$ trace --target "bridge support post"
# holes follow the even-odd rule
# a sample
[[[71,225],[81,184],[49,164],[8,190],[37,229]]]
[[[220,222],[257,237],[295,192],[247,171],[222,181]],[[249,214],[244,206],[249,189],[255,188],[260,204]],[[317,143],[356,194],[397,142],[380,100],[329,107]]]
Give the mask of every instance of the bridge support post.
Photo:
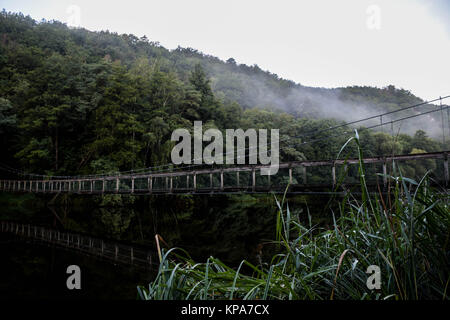
[[[102,182],[102,193],[106,192],[105,191],[105,179],[103,179]]]
[[[152,193],[152,177],[150,177],[152,176],[148,177],[148,186],[150,194]]]
[[[220,189],[223,190],[224,190],[224,184],[223,169],[220,173]]]
[[[303,183],[305,186],[307,183],[307,179],[306,166],[302,166]]]
[[[332,175],[333,185],[333,189],[336,185],[336,167],[334,163],[333,162],[332,171]]]
[[[166,177],[165,180],[165,189],[167,192],[168,188],[168,177]]]
[[[253,167],[252,172],[252,189],[253,193],[255,191],[256,183],[255,169]]]
[[[292,179],[293,181],[292,176],[292,168],[289,168],[289,184],[292,184]]]
[[[195,192],[196,189],[196,174],[194,171],[193,178],[193,188]]]
[[[383,185],[385,189],[387,185],[387,168],[386,159],[384,159],[383,162],[382,167],[383,165]]]
[[[239,178],[239,171],[236,172],[237,187],[241,186],[240,185]]]
[[[134,178],[132,178],[131,181],[131,193],[134,193]]]
[[[115,192],[118,193],[119,191],[119,179],[117,176],[116,181],[116,187]]]
[[[450,184],[449,170],[448,163],[448,155],[446,152],[444,155],[444,175],[445,185],[447,188]]]
[[[210,173],[210,187],[211,191],[213,188],[213,182],[212,173]]]
[[[90,182],[90,192],[93,193],[93,185],[94,181],[92,179]]]
[[[115,245],[115,260],[119,259],[118,258],[118,247],[119,246]]]
[[[186,188],[189,189],[189,174],[187,174],[186,177]]]
[[[173,189],[173,176],[170,176],[170,193],[172,193]]]

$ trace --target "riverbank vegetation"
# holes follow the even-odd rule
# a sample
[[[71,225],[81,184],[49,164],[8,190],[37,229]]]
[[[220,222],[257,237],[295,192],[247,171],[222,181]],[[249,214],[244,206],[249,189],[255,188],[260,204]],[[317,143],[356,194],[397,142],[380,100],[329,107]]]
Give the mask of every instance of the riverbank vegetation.
[[[322,228],[311,224],[311,218],[302,221],[285,200],[276,198],[277,210],[276,238],[273,243],[279,250],[270,261],[263,261],[255,265],[243,259],[238,268],[231,268],[212,256],[203,263],[194,262],[183,249],[173,248],[167,251],[162,250],[162,256],[157,278],[147,286],[138,286],[139,299],[344,299],[376,299],[385,300],[422,299],[448,299],[448,288],[450,280],[450,261],[449,250],[450,222],[448,193],[430,187],[427,174],[419,182],[402,176],[401,166],[395,169],[396,175],[389,176],[391,189],[388,194],[370,195],[365,182],[364,167],[361,161],[359,169],[362,196],[357,198],[350,194],[341,201],[337,212],[331,211],[333,222],[332,228]],[[372,290],[367,287],[368,276],[367,270],[372,265],[380,267],[381,288]],[[356,140],[359,151],[359,140],[357,135]]]

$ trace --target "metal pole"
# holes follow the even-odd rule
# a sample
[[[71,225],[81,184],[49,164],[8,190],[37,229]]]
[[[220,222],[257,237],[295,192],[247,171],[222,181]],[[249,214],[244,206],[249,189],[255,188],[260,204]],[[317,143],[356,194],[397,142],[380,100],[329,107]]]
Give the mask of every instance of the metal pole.
[[[336,170],[335,170],[336,168],[334,164],[333,165],[332,169],[332,173],[333,187],[337,186],[336,185]]]
[[[448,155],[446,152],[444,155],[444,175],[445,185],[448,186],[450,185],[449,180],[450,180],[449,176],[448,159]]]
[[[196,190],[196,174],[194,171],[193,178],[193,189]]]
[[[253,167],[252,172],[252,191],[255,191],[256,183],[255,170]]]

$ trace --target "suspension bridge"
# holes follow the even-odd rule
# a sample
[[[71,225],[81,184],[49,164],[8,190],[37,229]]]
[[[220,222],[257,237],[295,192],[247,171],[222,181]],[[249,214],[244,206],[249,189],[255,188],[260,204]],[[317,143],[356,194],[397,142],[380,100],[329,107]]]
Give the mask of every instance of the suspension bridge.
[[[260,175],[260,168],[270,168],[270,165],[243,165],[239,166],[180,171],[137,174],[129,174],[75,178],[40,180],[33,179],[27,180],[0,180],[0,190],[6,192],[59,193],[89,194],[93,195],[106,194],[132,194],[136,195],[155,194],[234,193],[283,192],[289,183],[289,192],[306,192],[319,189],[335,187],[343,174],[344,185],[352,185],[345,182],[349,167],[360,164],[359,158],[342,160],[296,161],[280,163],[278,174],[271,176]],[[381,186],[386,187],[388,180],[388,168],[393,162],[402,163],[407,161],[412,164],[418,161],[429,159],[435,160],[442,165],[440,170],[437,165],[437,182],[449,187],[448,155],[450,151],[365,158],[360,160],[364,165],[369,165],[368,169],[373,169],[373,175],[380,174]],[[322,179],[320,183],[308,181],[308,172],[313,170],[319,167]],[[367,177],[367,181],[374,183],[379,180]],[[328,171],[328,178],[324,180],[324,175]],[[358,184],[358,180],[353,179],[353,184]]]

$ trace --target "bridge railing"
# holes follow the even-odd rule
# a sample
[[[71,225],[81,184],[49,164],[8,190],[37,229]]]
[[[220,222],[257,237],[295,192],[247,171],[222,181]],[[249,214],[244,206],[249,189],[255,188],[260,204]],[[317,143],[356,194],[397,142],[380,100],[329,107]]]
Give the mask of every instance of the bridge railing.
[[[249,165],[180,171],[147,173],[143,174],[128,174],[97,177],[37,180],[0,180],[0,190],[14,192],[58,193],[63,192],[86,194],[123,193],[137,194],[222,192],[241,191],[250,192],[283,189],[288,183],[293,186],[297,185],[306,186],[314,184],[308,181],[307,170],[316,167],[329,167],[329,185],[336,186],[338,174],[337,167],[346,167],[360,163],[358,159],[336,160],[302,161],[279,163],[279,172],[284,172],[284,177],[274,176],[260,176],[260,169],[269,168],[269,165]],[[438,152],[365,158],[361,161],[365,164],[380,165],[380,170],[383,175],[383,186],[387,185],[387,171],[389,164],[393,161],[399,162],[413,160],[438,159],[443,160],[442,182],[449,187],[448,151]],[[225,178],[232,182],[225,184]],[[278,185],[274,185],[274,180],[278,180]]]

